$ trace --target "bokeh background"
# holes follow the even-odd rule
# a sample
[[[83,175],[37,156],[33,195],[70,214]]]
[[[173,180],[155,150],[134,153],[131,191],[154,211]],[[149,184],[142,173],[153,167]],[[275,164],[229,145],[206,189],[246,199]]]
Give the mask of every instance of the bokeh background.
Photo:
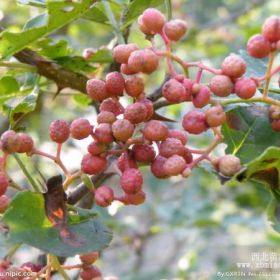
[[[146,166],[142,170],[146,178],[144,188],[147,193],[147,201],[141,206],[125,206],[115,203],[108,209],[99,209],[104,221],[113,229],[114,237],[110,247],[103,252],[98,264],[105,276],[112,275],[117,276],[122,280],[197,279],[218,279],[217,271],[236,271],[238,262],[250,262],[252,252],[268,250],[278,250],[280,243],[279,235],[271,230],[266,213],[270,198],[270,194],[263,185],[232,182],[223,185],[216,175],[210,172],[206,165],[201,165],[188,179],[176,178],[168,180],[159,180],[153,177]],[[188,23],[189,29],[187,34],[181,42],[174,44],[174,52],[186,60],[193,61],[202,60],[211,65],[218,67],[223,58],[228,54],[245,48],[247,39],[253,34],[260,31],[260,27],[265,18],[273,14],[280,15],[279,0],[188,0],[172,0],[173,17],[185,19]],[[95,109],[89,105],[88,99],[81,94],[66,89],[53,100],[56,89],[51,86],[42,86],[39,103],[35,111],[20,121],[21,125],[26,127],[43,150],[54,151],[55,147],[48,139],[48,124],[54,119],[63,118],[70,121],[79,116],[84,116],[94,123],[96,114]],[[113,29],[105,24],[81,19],[48,36],[55,42],[62,39],[69,43],[68,52],[74,55],[80,55],[86,47],[99,48],[108,44],[113,39]],[[24,25],[29,18],[40,13],[40,8],[17,5],[15,0],[0,1],[0,25],[15,30]],[[64,150],[63,157],[72,169],[78,168],[80,160],[85,151],[85,142],[72,141]],[[161,114],[178,121],[173,127],[180,127],[180,119],[189,108],[185,104],[171,106],[160,110]],[[26,166],[37,166],[46,177],[56,175],[57,169],[45,159],[36,158],[32,162],[26,158]],[[164,77],[166,66],[162,61],[161,70],[145,78],[147,83],[146,90],[149,94],[160,85]],[[36,259],[39,253],[37,250],[23,247],[17,255],[16,262],[20,263]],[[149,45],[137,28],[137,24],[133,24],[128,41],[137,43],[142,47]],[[211,133],[202,136],[190,137],[190,146],[203,147],[211,141]],[[23,175],[14,162],[9,162],[13,177],[21,186],[26,184]],[[112,186],[117,186],[118,182],[117,178],[111,178],[107,183]],[[215,153],[223,154],[225,146],[221,145]],[[2,130],[6,128],[5,118],[1,117]],[[254,279],[280,279],[276,276],[269,278],[265,276]],[[74,263],[77,259],[69,259],[67,263]],[[158,7],[165,13],[165,5]],[[40,43],[35,46],[40,51]]]

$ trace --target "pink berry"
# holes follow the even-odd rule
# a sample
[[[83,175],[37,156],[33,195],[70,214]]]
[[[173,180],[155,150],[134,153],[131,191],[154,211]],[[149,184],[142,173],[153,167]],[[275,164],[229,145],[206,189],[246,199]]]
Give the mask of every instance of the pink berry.
[[[126,153],[124,153],[118,158],[117,163],[117,165],[120,171],[123,172],[127,169],[132,168],[137,169],[138,167],[136,161],[128,156]]]
[[[128,77],[125,82],[125,90],[128,95],[132,97],[137,98],[142,92],[143,94],[144,88],[144,82],[143,78],[137,75],[133,75],[133,76]]]
[[[222,70],[224,75],[226,75],[233,79],[240,77],[246,72],[246,64],[244,60],[240,56],[233,54],[232,54],[227,57],[224,60],[221,67]]]
[[[186,94],[186,91],[184,85],[176,80],[177,79],[171,79],[168,81],[163,85],[162,92],[163,97],[169,102],[172,103],[178,103],[183,102]]]
[[[32,151],[33,150],[34,144],[33,140],[30,136],[25,133],[18,133],[18,136],[20,141],[20,145],[17,152],[20,153],[28,153]]]
[[[115,60],[119,63],[127,63],[129,57],[132,52],[138,49],[137,45],[135,44],[121,44],[117,46],[113,49],[113,56]]]
[[[136,161],[141,162],[147,163],[153,161],[155,157],[155,151],[153,147],[153,146],[145,144],[135,144],[132,149],[134,157]]]
[[[233,84],[231,80],[228,76],[224,75],[215,75],[211,80],[209,86],[211,91],[217,96],[221,97],[225,97],[232,93],[233,91]]]
[[[194,93],[192,99],[193,105],[197,108],[201,108],[209,104],[211,95],[209,88],[206,86],[201,86],[199,91],[195,94]]]
[[[97,157],[99,156],[94,156],[90,154],[87,154],[83,156],[81,163],[81,168],[82,172],[83,172],[90,175],[94,175],[98,174],[104,170],[107,164],[107,160],[105,158]]]
[[[0,139],[1,141],[1,148],[3,152],[8,153],[12,153],[17,152],[20,146],[20,139],[15,131],[11,130],[7,130],[2,134]]]
[[[166,35],[170,40],[174,41],[178,41],[183,37],[187,30],[187,26],[186,22],[180,19],[175,19],[167,22],[164,26],[164,31]]]
[[[138,18],[138,23],[140,31],[144,33],[144,34],[149,36],[154,34],[152,31],[147,28],[143,22],[143,15],[140,15]]]
[[[80,272],[80,276],[82,280],[97,280],[102,279],[102,275],[99,269],[95,266],[87,266]]]
[[[163,168],[164,165],[167,159],[165,157],[158,155],[153,162],[151,166],[151,171],[154,176],[160,179],[163,179],[168,177],[168,176]]]
[[[168,128],[163,122],[155,120],[148,121],[145,125],[143,132],[144,137],[148,140],[153,141],[161,141],[166,139],[168,135]]]
[[[99,155],[105,152],[106,152],[107,149],[105,144],[103,144],[99,143],[95,141],[93,142],[92,143],[88,145],[87,149],[90,154],[96,156],[94,155]]]
[[[93,264],[99,257],[99,252],[95,251],[97,252],[92,252],[83,254],[79,256],[80,259],[82,263],[86,265],[87,266]]]
[[[108,91],[107,93],[105,82],[101,80],[93,78],[87,81],[86,89],[89,96],[93,101],[97,101],[100,102],[107,98],[108,98]]]
[[[143,103],[139,102],[135,102],[135,103],[128,106],[126,108],[124,112],[124,118],[128,120],[133,124],[137,124],[145,121],[148,113],[146,107]]]
[[[147,49],[143,49],[145,50],[139,50],[132,52],[130,56],[128,62],[128,66],[130,70],[136,73],[141,72],[149,74],[153,72],[158,68],[159,60],[158,56],[151,50]]]
[[[113,135],[112,128],[111,124],[105,123],[100,123],[96,128],[94,134],[94,136],[99,143],[105,144],[109,144],[113,142],[114,140]]]
[[[188,113],[184,115],[182,125],[185,130],[192,134],[199,134],[207,130],[208,129],[206,121],[206,116],[204,112],[196,111],[191,111],[193,112],[188,112]]]
[[[62,120],[55,120],[57,121],[53,121],[50,125],[49,130],[50,137],[52,140],[53,141],[57,143],[62,143],[66,141],[69,138],[70,132],[69,124],[66,121]]]
[[[109,98],[107,99],[106,99],[101,103],[100,108],[99,108],[101,112],[104,111],[112,112],[113,113],[117,116],[123,113],[124,111],[124,109],[120,102],[117,99]]]
[[[130,194],[135,194],[140,191],[143,183],[143,179],[142,175],[138,169],[130,168],[131,169],[126,169],[121,176],[120,182],[121,186],[125,193]]]
[[[183,84],[185,88],[185,92],[184,101],[190,101],[192,97],[192,90],[194,82],[190,79],[185,79],[187,78],[183,79]]]
[[[230,177],[237,173],[241,168],[241,166],[240,159],[237,157],[233,155],[225,155],[219,159],[218,168],[221,173],[226,176]]]
[[[133,134],[134,130],[134,126],[129,120],[123,119],[118,119],[120,120],[116,120],[112,125],[113,136],[118,140],[121,141],[127,141]]]
[[[153,8],[149,8],[145,10],[142,15],[142,21],[145,26],[149,30],[153,32],[154,33],[160,33],[162,30],[165,23],[165,16],[158,10]]]
[[[101,111],[97,116],[97,122],[98,124],[103,123],[107,123],[112,124],[116,119],[116,117],[114,113],[107,111]]]
[[[255,92],[256,94],[257,86],[255,82],[255,81],[249,78],[245,78],[245,77],[237,80],[237,81],[235,84],[235,92],[240,98],[245,99],[249,99],[254,96]]]
[[[175,138],[181,141],[182,144],[185,145],[187,143],[188,139],[185,133],[182,131],[178,129],[169,129],[168,132],[168,138]]]
[[[193,156],[189,149],[185,147],[184,146],[183,152],[179,155],[183,157],[186,163],[191,163],[193,160]]]
[[[268,40],[263,36],[259,34],[256,34],[249,39],[247,45],[247,50],[250,56],[257,58],[263,58],[268,56],[272,49],[272,46],[270,41]]]
[[[9,180],[5,174],[4,173],[0,173],[0,196],[4,195],[9,185]]]
[[[121,64],[120,71],[122,74],[128,75],[132,75],[137,73],[137,70],[136,72],[129,68],[128,64]]]
[[[147,114],[145,120],[146,121],[150,120],[152,117],[154,113],[153,102],[151,100],[147,99],[143,99],[139,101],[141,103],[145,105]]]
[[[0,213],[4,213],[9,206],[10,204],[10,199],[9,197],[5,195],[1,195],[0,198]]]
[[[133,194],[126,194],[122,197],[119,200],[123,202],[124,204],[129,205],[139,205],[144,203],[146,198],[146,196],[144,192],[142,191],[137,192],[139,193]]]
[[[262,27],[262,32],[263,36],[271,42],[276,42],[280,40],[280,17],[278,16],[270,16],[270,17],[266,19]]]
[[[106,88],[107,92],[112,96],[119,96],[123,95],[123,93],[125,85],[125,81],[121,73],[120,73],[116,71],[114,72],[112,72],[106,75],[106,81],[105,79]]]
[[[184,147],[180,140],[179,140],[175,138],[167,138],[166,140],[162,141],[159,147],[159,151],[160,155],[167,158],[175,154],[181,155],[183,153]]]
[[[221,125],[226,122],[226,115],[221,105],[217,105],[210,108],[206,111],[206,121],[209,127],[216,127]]]
[[[112,203],[114,199],[114,195],[113,190],[109,187],[104,185],[99,187],[98,187],[96,191],[95,192],[95,200],[96,204],[102,207],[108,207]]]
[[[185,169],[186,163],[183,157],[178,155],[173,155],[166,160],[163,166],[163,168],[165,173],[170,176],[174,176],[178,175]]]
[[[80,140],[88,137],[92,132],[93,128],[89,121],[86,119],[80,118],[73,121],[70,126],[70,133],[72,138]]]

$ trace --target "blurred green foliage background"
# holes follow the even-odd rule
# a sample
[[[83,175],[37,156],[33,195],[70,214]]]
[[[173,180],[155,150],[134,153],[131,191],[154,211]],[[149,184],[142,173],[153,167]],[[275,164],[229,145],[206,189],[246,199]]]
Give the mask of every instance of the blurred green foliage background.
[[[215,175],[207,171],[207,165],[195,170],[189,179],[156,180],[147,168],[143,168],[146,179],[147,202],[140,206],[121,207],[115,203],[108,210],[100,209],[102,215],[114,231],[114,239],[109,249],[105,250],[99,264],[105,276],[110,275],[118,276],[122,280],[197,279],[218,279],[217,271],[237,271],[236,262],[251,262],[251,252],[274,249],[279,251],[280,237],[271,230],[265,212],[270,200],[270,194],[263,186],[256,184],[232,183],[223,185]],[[203,60],[217,67],[227,54],[238,51],[245,48],[247,39],[253,34],[259,32],[262,22],[270,15],[280,13],[279,0],[252,0],[248,1],[238,0],[172,0],[172,17],[185,19],[188,23],[189,31],[182,41],[174,45],[174,51],[184,59],[191,61]],[[53,145],[48,142],[48,125],[53,119],[62,118],[70,121],[78,116],[84,116],[93,121],[96,115],[94,108],[88,105],[88,100],[82,94],[65,89],[53,100],[56,89],[53,85],[41,86],[41,92],[36,110],[20,121],[20,126],[24,127],[44,149],[54,150]],[[50,42],[42,41],[32,46],[40,52],[40,44],[53,44],[64,39],[60,49],[61,53],[80,56],[86,47],[98,48],[108,45],[113,38],[113,29],[102,18],[98,22],[80,19],[50,35]],[[16,4],[16,0],[0,1],[0,23],[2,27],[15,31],[24,25],[28,19],[40,13],[40,8]],[[85,149],[84,144],[70,142],[62,155],[75,169]],[[176,105],[160,110],[163,115],[179,121],[173,126],[180,126],[181,117],[187,109],[184,105]],[[147,93],[151,92],[161,84],[167,66],[162,62],[162,70],[147,77]],[[144,46],[149,45],[137,28],[137,24],[133,24],[128,41]],[[47,161],[37,158],[35,163],[48,177],[57,172]],[[201,137],[190,137],[191,144],[202,147],[211,140],[211,135]],[[14,163],[10,162],[15,180],[24,185],[23,176]],[[116,13],[124,0],[119,0],[112,4]],[[25,252],[19,256],[26,258],[35,258],[36,250],[30,255]],[[117,179],[110,179],[109,185],[117,184]],[[222,154],[225,147],[221,147],[216,154]],[[32,167],[30,160],[26,158],[26,165]],[[166,13],[166,7],[161,4],[160,9]],[[1,124],[5,127],[4,117]],[[256,279],[267,279],[258,276]],[[24,81],[28,83],[27,75]]]

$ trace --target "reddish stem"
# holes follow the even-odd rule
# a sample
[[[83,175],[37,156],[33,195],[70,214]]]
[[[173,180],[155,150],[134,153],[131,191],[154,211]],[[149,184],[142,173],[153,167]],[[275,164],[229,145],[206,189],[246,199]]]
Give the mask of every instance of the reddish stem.
[[[186,63],[186,67],[188,68],[193,67],[197,67],[203,70],[207,71],[216,75],[222,74],[222,70],[221,69],[217,69],[210,67],[206,65],[201,62],[189,62],[191,63]]]
[[[160,35],[166,47],[166,51],[170,53],[171,53],[171,43],[169,39],[168,39],[166,35],[163,31],[158,35]],[[177,73],[172,63],[172,61],[170,57],[167,57],[167,62],[169,71],[172,76],[172,77],[176,77],[177,75]]]

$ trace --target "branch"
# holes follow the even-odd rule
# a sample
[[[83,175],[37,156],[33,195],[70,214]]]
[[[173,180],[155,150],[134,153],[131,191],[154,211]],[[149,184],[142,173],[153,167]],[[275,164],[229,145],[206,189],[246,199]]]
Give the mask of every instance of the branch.
[[[68,203],[72,205],[76,204],[79,201],[87,194],[89,193],[89,189],[86,185],[82,183],[83,184],[78,185],[76,189],[68,195]],[[98,187],[106,180],[115,175],[115,173],[111,173],[101,173],[100,175],[92,176],[91,179],[94,185],[94,187]]]
[[[30,49],[27,48],[19,52],[14,55],[20,62],[28,64],[36,67],[38,74],[47,78],[54,81],[57,85],[59,89],[67,88],[71,88],[79,91],[86,94],[86,85],[88,78],[83,75],[69,70],[64,68],[58,64],[52,61],[46,59]]]

